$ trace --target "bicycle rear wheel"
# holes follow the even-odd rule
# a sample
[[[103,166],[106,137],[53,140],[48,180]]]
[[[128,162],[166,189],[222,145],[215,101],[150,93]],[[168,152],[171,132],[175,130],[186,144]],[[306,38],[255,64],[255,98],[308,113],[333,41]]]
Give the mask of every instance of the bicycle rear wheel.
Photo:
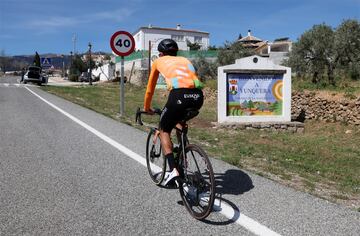
[[[156,131],[155,129],[152,129],[149,133],[147,140],[146,151],[146,156],[147,168],[150,176],[154,183],[158,185],[163,181],[166,168],[166,163],[165,158],[162,153],[161,144],[161,143],[160,139],[158,135],[157,136],[155,135]]]
[[[211,212],[213,207],[215,196],[215,183],[213,170],[209,159],[206,153],[198,146],[189,144],[185,149],[185,159],[181,153],[182,162],[180,168],[183,167],[183,181],[179,188],[180,194],[186,208],[193,217],[200,220],[206,218]]]

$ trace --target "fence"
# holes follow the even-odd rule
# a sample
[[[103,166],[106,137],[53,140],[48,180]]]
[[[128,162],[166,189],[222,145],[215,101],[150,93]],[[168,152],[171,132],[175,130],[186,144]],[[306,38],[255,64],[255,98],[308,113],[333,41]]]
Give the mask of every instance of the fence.
[[[180,51],[178,52],[178,56],[182,56],[191,59],[193,59],[201,57],[210,58],[216,58],[218,53],[216,50],[203,50],[199,51]],[[149,53],[148,50],[143,50],[145,51],[138,51],[134,52],[128,56],[123,59],[126,61],[131,61],[139,59],[145,59],[149,57]],[[119,63],[122,57],[116,56],[115,61],[117,63]]]

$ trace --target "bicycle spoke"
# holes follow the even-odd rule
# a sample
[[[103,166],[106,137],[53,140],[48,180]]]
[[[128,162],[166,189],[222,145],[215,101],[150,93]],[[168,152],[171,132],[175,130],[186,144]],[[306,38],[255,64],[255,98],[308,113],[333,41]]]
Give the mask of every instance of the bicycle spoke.
[[[214,201],[215,195],[215,182],[211,165],[205,153],[198,147],[194,145],[188,145],[185,152],[185,160],[187,165],[183,166],[185,175],[184,178],[185,181],[183,186],[180,187],[180,193],[186,207],[193,217],[197,219],[203,219],[208,216],[212,209]]]
[[[158,135],[155,134],[157,130],[153,130],[148,134],[146,153],[146,158],[148,171],[151,178],[155,183],[159,185],[162,181],[164,177],[165,173],[166,164],[164,156],[162,155],[161,144],[160,140]]]

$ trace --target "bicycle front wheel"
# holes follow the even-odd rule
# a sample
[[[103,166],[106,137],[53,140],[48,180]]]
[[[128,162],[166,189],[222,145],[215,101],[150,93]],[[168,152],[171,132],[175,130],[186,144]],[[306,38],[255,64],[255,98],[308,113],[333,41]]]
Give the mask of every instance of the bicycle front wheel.
[[[215,196],[215,183],[213,170],[209,159],[206,153],[198,146],[189,144],[185,149],[185,155],[179,155],[182,159],[181,167],[183,172],[184,182],[180,185],[179,189],[181,197],[186,208],[193,217],[200,220],[206,218],[211,212],[213,207]]]
[[[166,168],[166,163],[164,155],[162,154],[161,143],[159,136],[160,135],[155,135],[157,130],[153,129],[149,132],[149,134],[147,140],[146,153],[146,157],[147,167],[149,174],[151,178],[155,184],[160,185],[164,178],[164,176]]]

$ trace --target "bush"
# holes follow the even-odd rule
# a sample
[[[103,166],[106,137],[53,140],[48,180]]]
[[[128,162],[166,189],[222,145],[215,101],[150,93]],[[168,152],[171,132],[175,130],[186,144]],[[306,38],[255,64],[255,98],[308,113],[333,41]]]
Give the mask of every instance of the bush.
[[[213,79],[216,79],[217,75],[217,63],[213,62],[209,62],[205,57],[201,56],[200,57],[194,60],[193,63],[194,66],[196,70],[197,74],[199,78],[202,82]]]
[[[217,61],[220,67],[221,66],[230,64],[234,64],[236,59],[238,59],[249,56],[254,55],[254,52],[247,48],[244,48],[242,44],[240,42],[234,41],[236,42],[226,42],[223,47],[219,47],[218,52],[218,59]]]
[[[77,82],[78,81],[79,75],[77,74],[70,74],[69,76],[69,80],[73,82]]]

